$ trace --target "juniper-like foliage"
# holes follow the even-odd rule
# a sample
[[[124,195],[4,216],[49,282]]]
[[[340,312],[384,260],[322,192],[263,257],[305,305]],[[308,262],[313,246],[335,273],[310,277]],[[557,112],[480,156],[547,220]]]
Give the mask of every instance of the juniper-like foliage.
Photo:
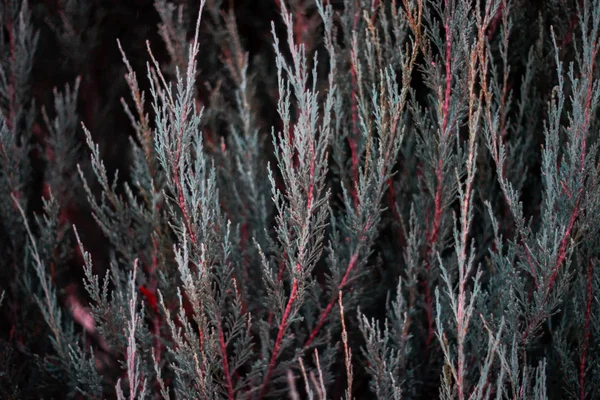
[[[260,16],[249,5],[217,0],[112,2],[7,0],[0,3],[0,393],[0,398],[183,399],[470,399],[600,399],[600,247],[600,157],[598,147],[600,84],[600,0],[550,0],[537,4],[521,0],[262,0]]]

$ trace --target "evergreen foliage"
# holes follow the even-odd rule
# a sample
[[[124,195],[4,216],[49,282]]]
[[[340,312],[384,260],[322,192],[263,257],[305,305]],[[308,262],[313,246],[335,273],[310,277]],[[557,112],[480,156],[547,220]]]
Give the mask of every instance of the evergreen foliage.
[[[0,398],[235,399],[261,400],[270,398],[313,399],[600,399],[600,266],[600,207],[599,100],[600,0],[546,0],[542,5],[522,0],[264,0],[262,16],[252,14],[248,5],[218,0],[133,2],[7,0],[0,2],[0,352]]]

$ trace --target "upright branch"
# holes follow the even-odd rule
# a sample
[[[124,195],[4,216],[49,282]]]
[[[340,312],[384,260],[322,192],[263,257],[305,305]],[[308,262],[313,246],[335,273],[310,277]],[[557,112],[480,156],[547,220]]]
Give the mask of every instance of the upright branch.
[[[344,289],[352,280],[353,275],[366,263],[365,254],[368,254],[378,232],[381,215],[381,203],[393,173],[392,168],[396,161],[403,139],[404,124],[402,119],[405,114],[413,69],[420,50],[422,34],[421,20],[424,6],[420,0],[415,3],[405,1],[406,10],[398,16],[399,20],[408,25],[414,34],[405,44],[405,50],[400,53],[400,88],[397,82],[395,72],[391,67],[378,70],[378,81],[373,83],[371,98],[365,98],[364,90],[360,90],[359,99],[363,115],[360,128],[367,141],[364,157],[364,162],[359,168],[357,180],[352,183],[353,187],[344,191],[344,199],[347,216],[347,225],[352,227],[352,242],[349,259],[339,273],[340,279],[332,289],[329,301],[321,312],[304,345],[305,350],[311,346],[321,331],[338,299],[337,294]],[[363,73],[358,53],[352,51],[352,64],[357,70],[358,78],[362,80]],[[376,30],[372,27],[365,31],[366,40],[377,43]],[[374,130],[377,135],[373,137],[371,130],[364,121],[368,118],[374,120]],[[366,108],[367,103],[372,104],[372,108]],[[353,40],[356,44],[357,37],[355,33]],[[331,48],[329,54],[333,57]]]
[[[138,350],[136,340],[136,331],[141,319],[136,310],[137,304],[137,294],[136,277],[138,265],[138,261],[136,259],[130,279],[129,317],[128,323],[124,333],[127,338],[126,363],[127,376],[129,385],[129,400],[135,400],[139,397],[144,398],[146,390],[146,379],[140,376],[140,360],[137,354]],[[125,396],[121,387],[121,379],[118,379],[116,386],[117,398],[120,400],[125,400]],[[141,384],[142,388],[138,394],[138,388]]]
[[[455,127],[455,123],[459,109],[458,105],[462,100],[459,93],[453,96],[453,81],[458,79],[456,75],[458,60],[462,56],[457,50],[458,39],[454,36],[465,26],[457,26],[455,16],[457,5],[455,0],[443,0],[443,19],[444,41],[437,46],[444,45],[439,50],[443,54],[444,70],[443,80],[439,83],[444,86],[432,88],[437,91],[437,112],[438,123],[436,160],[432,160],[434,169],[435,183],[435,191],[433,197],[433,216],[427,231],[425,257],[425,279],[422,283],[424,290],[427,321],[427,329],[426,346],[428,350],[434,335],[434,324],[433,301],[431,293],[432,266],[439,241],[443,215],[447,202],[446,196],[449,190],[447,178],[449,174],[451,161],[450,156],[451,132]],[[428,60],[428,66],[437,64],[432,60]],[[426,51],[426,57],[431,57]]]
[[[535,296],[529,310],[525,309],[526,323],[522,340],[527,341],[545,319],[555,311],[566,292],[568,275],[567,270],[571,262],[571,256],[576,247],[576,238],[578,231],[587,229],[587,223],[579,218],[591,205],[588,181],[597,175],[590,163],[590,159],[596,157],[596,150],[588,148],[591,118],[596,111],[600,97],[600,86],[594,76],[594,70],[599,48],[600,13],[598,9],[600,2],[594,0],[591,4],[587,2],[578,11],[581,34],[582,50],[577,56],[578,71],[572,63],[566,76],[570,85],[570,103],[566,103],[567,93],[559,48],[553,30],[552,35],[558,79],[558,84],[552,92],[552,99],[548,102],[549,113],[544,132],[546,143],[542,152],[542,173],[544,189],[544,197],[541,218],[541,231],[526,238],[528,244],[542,254],[548,248],[552,249],[551,256],[540,255],[533,265],[543,284],[536,290],[539,295]],[[563,136],[565,131],[562,122],[565,109],[568,115],[567,135]],[[563,211],[559,213],[555,212],[559,206]]]
[[[460,214],[455,221],[454,237],[457,266],[457,283],[452,282],[451,274],[441,261],[442,277],[446,284],[446,293],[449,298],[452,313],[455,319],[456,361],[451,353],[447,335],[443,330],[441,317],[443,313],[441,308],[439,290],[436,288],[437,306],[437,334],[449,369],[454,380],[459,400],[463,400],[469,396],[470,384],[466,379],[467,371],[472,369],[467,363],[467,340],[471,321],[475,308],[475,302],[480,291],[481,270],[477,272],[474,280],[472,292],[469,297],[469,281],[472,276],[475,260],[474,247],[469,241],[473,216],[473,186],[476,172],[477,144],[481,127],[481,119],[483,100],[483,95],[479,95],[476,90],[479,78],[485,76],[479,72],[487,68],[487,57],[480,57],[486,42],[485,33],[498,6],[498,1],[487,3],[482,19],[479,10],[475,9],[476,31],[474,43],[470,44],[464,57],[467,67],[465,78],[466,82],[467,106],[466,125],[468,129],[468,138],[464,151],[466,156],[462,170],[456,170]],[[449,393],[449,388],[445,387],[444,392]],[[460,11],[466,14],[466,9]],[[464,181],[460,177],[464,175]]]
[[[285,186],[286,194],[282,193],[276,186],[272,171],[270,175],[273,197],[277,211],[277,222],[276,233],[286,255],[285,261],[289,275],[292,277],[291,290],[281,317],[276,337],[258,398],[261,399],[266,393],[280,353],[283,340],[289,326],[293,321],[302,302],[305,284],[309,275],[322,252],[325,225],[329,214],[328,202],[330,193],[325,187],[325,178],[328,171],[327,152],[331,131],[331,117],[336,89],[334,82],[330,79],[323,110],[320,110],[318,93],[316,89],[317,79],[317,63],[315,58],[312,74],[308,68],[304,44],[295,44],[293,18],[286,8],[285,2],[281,2],[281,12],[287,31],[287,44],[291,52],[292,64],[287,63],[281,49],[274,25],[272,29],[275,46],[279,93],[278,111],[283,123],[283,132],[277,135],[273,134],[273,142],[278,165]],[[295,108],[297,119],[293,123],[291,98],[292,94],[296,100]],[[308,86],[311,78],[313,86]],[[323,116],[319,117],[321,111]]]

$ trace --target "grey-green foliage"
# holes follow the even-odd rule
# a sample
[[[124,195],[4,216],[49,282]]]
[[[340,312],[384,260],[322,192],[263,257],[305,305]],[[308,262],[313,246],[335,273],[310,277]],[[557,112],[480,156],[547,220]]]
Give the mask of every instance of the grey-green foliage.
[[[35,217],[37,228],[37,238],[33,233],[23,209],[18,203],[18,199],[13,196],[13,200],[24,222],[28,238],[26,265],[31,263],[39,282],[39,290],[33,293],[36,302],[46,323],[50,330],[49,335],[54,352],[44,362],[47,371],[60,379],[66,379],[70,391],[68,395],[72,396],[76,393],[81,393],[94,398],[102,394],[101,377],[96,367],[96,363],[93,355],[84,350],[80,335],[76,334],[74,328],[74,317],[70,315],[63,315],[64,310],[61,308],[52,278],[48,271],[48,263],[60,263],[61,260],[51,253],[53,249],[61,249],[61,243],[57,244],[56,239],[61,236],[58,222],[59,206],[55,198],[50,194],[49,200],[44,200],[44,215]]]
[[[0,130],[2,171],[0,175],[2,189],[0,193],[2,204],[2,224],[6,232],[23,232],[21,224],[14,212],[8,205],[12,203],[11,194],[16,195],[24,206],[29,193],[31,168],[29,158],[31,130],[35,114],[35,104],[31,98],[31,73],[39,35],[32,25],[30,11],[28,2],[12,0],[0,4],[0,13],[3,17],[0,21],[0,108],[2,112],[0,119]],[[17,241],[24,236],[18,234],[7,240]],[[22,246],[20,243],[13,243],[13,251]]]
[[[203,2],[191,39],[190,7],[159,0],[155,3],[170,64],[162,66],[148,43],[149,60],[145,69],[149,98],[119,42],[131,98],[121,100],[133,132],[127,180],[108,173],[100,146],[83,126],[91,158],[91,177],[80,166],[79,176],[94,218],[108,242],[110,267],[100,280],[89,252],[75,230],[83,262],[84,288],[89,298],[89,310],[56,289],[50,265],[66,263],[71,237],[59,219],[75,182],[68,176],[77,156],[77,109],[79,81],[55,96],[56,118],[43,114],[49,134],[48,181],[57,198],[46,196],[43,214],[30,229],[26,198],[18,194],[28,186],[32,103],[26,93],[36,38],[29,23],[26,3],[8,2],[9,16],[19,15],[20,64],[0,63],[2,105],[0,179],[6,202],[21,212],[18,222],[5,206],[1,223],[14,234],[7,239],[37,279],[23,278],[23,286],[33,293],[50,335],[52,354],[44,365],[55,378],[66,380],[71,395],[166,398],[248,399],[338,396],[337,387],[346,385],[346,397],[476,399],[595,398],[600,392],[596,380],[600,335],[597,293],[600,283],[596,269],[599,244],[597,124],[600,0],[585,0],[568,9],[576,16],[573,24],[541,14],[534,27],[527,27],[522,2],[449,0],[345,1],[342,8],[317,0],[315,5],[300,1],[280,2],[281,30],[272,22],[276,125],[264,130],[256,104],[261,79],[260,62],[245,50],[233,11],[219,13],[221,2]],[[210,33],[221,48],[219,82],[210,82],[207,111],[201,105],[201,15],[206,5]],[[527,43],[515,36],[520,28],[537,35]],[[60,297],[72,302],[67,314]]]
[[[42,115],[48,131],[48,136],[46,140],[48,165],[45,180],[64,209],[72,201],[77,199],[77,191],[73,189],[77,187],[76,175],[73,173],[82,150],[77,138],[79,130],[79,117],[77,111],[77,106],[80,84],[81,80],[77,78],[72,90],[67,83],[63,94],[54,88],[54,104],[55,116],[52,120],[46,110],[42,107]]]

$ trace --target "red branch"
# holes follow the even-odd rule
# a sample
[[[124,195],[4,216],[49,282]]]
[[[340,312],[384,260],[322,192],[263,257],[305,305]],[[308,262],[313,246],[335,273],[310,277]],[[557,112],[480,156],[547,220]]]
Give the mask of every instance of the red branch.
[[[226,345],[222,325],[219,320],[218,326],[219,336],[219,344],[223,359],[223,367],[227,385],[228,400],[232,400],[235,398],[234,394],[233,385],[229,368],[227,353]]]
[[[296,299],[299,285],[297,278],[294,278],[290,295],[280,324],[278,334],[274,346],[272,355],[258,399],[261,400],[265,393],[271,376],[275,366],[277,359],[281,343],[285,334],[287,327],[287,322],[291,313],[292,307]],[[310,215],[312,211],[312,206],[314,187],[314,178],[315,162],[314,149],[311,141],[311,146],[310,150],[311,154],[310,176],[311,180],[309,186],[307,196],[307,211]],[[284,262],[280,268],[278,280],[282,281],[284,268],[283,270]],[[301,272],[302,266],[299,261],[296,265],[297,272]]]
[[[546,300],[547,300],[551,290],[558,276],[559,271],[561,266],[563,262],[566,257],[566,252],[569,239],[576,220],[579,212],[579,201],[580,203],[582,189],[580,189],[567,228],[563,237],[561,243],[555,267],[553,268],[553,272],[550,278],[549,282],[546,296]]]
[[[572,34],[578,19],[578,11],[576,8],[576,10],[570,21],[568,29],[562,42],[562,46],[561,46],[563,49],[570,43],[572,38]],[[582,0],[580,0],[579,3],[579,7],[583,7],[583,3]]]
[[[372,3],[371,8],[373,13],[370,20],[371,24],[374,25],[376,21],[377,13],[379,9],[380,5],[380,0],[372,0]]]
[[[487,33],[487,38],[491,41],[502,19],[502,14],[504,10],[504,5],[505,4],[501,3],[496,13],[492,19],[489,25],[489,27]]]
[[[273,351],[260,393],[257,399],[261,400],[266,392],[267,386],[275,366],[277,359],[281,343],[285,334],[287,326],[287,322],[291,313],[292,307],[294,302],[295,302],[298,290],[298,282],[296,278],[294,278],[292,286],[292,290],[287,304],[280,324],[278,334],[274,346]]]
[[[287,256],[286,252],[284,250],[283,258],[280,264],[280,268],[278,274],[278,283],[281,283],[283,279],[283,275],[285,270],[285,260]],[[273,313],[272,309],[269,313],[268,320],[268,325],[270,326],[272,322],[273,314]]]
[[[187,227],[190,237],[195,245],[196,243],[196,238],[191,226],[187,212],[186,207],[184,196],[181,183],[178,175],[176,171],[174,173],[174,178],[177,189],[179,193],[178,199],[179,201],[179,205],[182,211],[186,227]]]
[[[151,309],[158,315],[157,299],[155,294],[150,290],[143,286],[139,286],[139,290],[146,300]]]
[[[589,349],[590,329],[589,329],[593,299],[593,287],[592,283],[593,279],[593,264],[590,259],[588,271],[587,292],[586,314],[585,318],[583,351],[580,357],[580,374],[579,378],[580,388],[580,400],[585,400],[585,371],[587,355]]]
[[[579,204],[583,190],[584,189],[580,189],[577,194],[577,198],[566,230],[561,242],[556,263],[552,271],[547,289],[545,298],[542,305],[546,304],[549,298],[551,290],[557,278],[563,262],[566,257],[567,247],[575,222],[579,213]],[[526,328],[523,336],[523,340],[526,340],[531,332],[531,330],[540,320],[539,314],[533,318]]]
[[[446,44],[445,59],[445,84],[446,84],[442,111],[444,115],[441,132],[443,140],[446,138],[449,124],[449,112],[451,92],[452,77],[451,70],[452,65],[451,50],[452,38],[450,26],[450,13],[448,0],[445,1],[446,12],[445,25],[444,23]],[[432,229],[427,239],[426,266],[427,275],[429,275],[431,266],[429,259],[435,243],[438,241],[443,209],[442,205],[443,195],[443,161],[441,153],[436,170],[437,186],[434,201],[434,205],[435,209]],[[423,284],[425,288],[425,294],[427,311],[428,329],[426,344],[428,349],[434,335],[433,326],[433,308],[430,284],[426,281]]]
[[[305,349],[310,346],[318,334],[320,330],[324,324],[328,316],[336,302],[339,296],[334,296],[327,306],[322,312],[318,322],[312,331],[304,346],[304,350]],[[358,257],[358,250],[353,255],[349,263],[341,282],[338,287],[338,292],[343,289],[347,282],[351,271],[352,271],[356,264]]]
[[[196,238],[191,225],[187,212],[187,208],[185,202],[183,190],[177,171],[177,168],[180,161],[181,155],[182,145],[182,141],[184,133],[184,129],[185,121],[182,121],[181,124],[182,128],[181,128],[177,143],[177,148],[176,153],[173,164],[173,178],[178,192],[178,196],[179,206],[182,211],[184,219],[185,224],[192,240],[193,244],[196,244]],[[188,112],[187,104],[186,104],[182,113],[185,119]]]
[[[431,233],[427,236],[427,249],[425,257],[425,267],[427,275],[429,276],[431,268],[431,264],[429,260],[435,244],[438,240],[441,223],[441,218],[443,209],[442,205],[443,187],[443,172],[442,174],[443,166],[441,158],[440,158],[436,172],[438,183],[435,196],[434,205],[435,208],[434,217]],[[425,294],[428,329],[426,344],[428,349],[434,336],[433,321],[433,304],[430,285],[426,279],[423,283]]]

